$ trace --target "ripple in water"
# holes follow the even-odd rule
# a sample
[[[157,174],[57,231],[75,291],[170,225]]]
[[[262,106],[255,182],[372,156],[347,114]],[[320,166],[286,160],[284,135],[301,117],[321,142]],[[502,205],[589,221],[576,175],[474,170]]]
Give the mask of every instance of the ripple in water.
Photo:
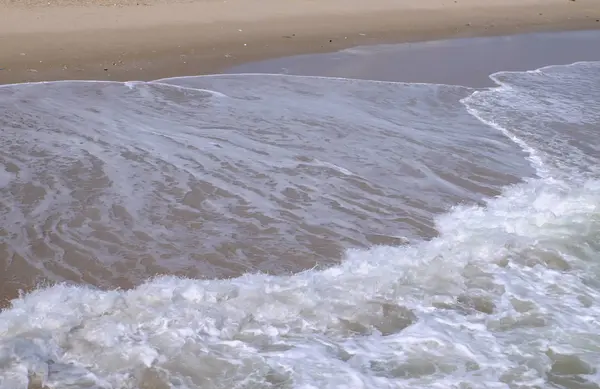
[[[107,289],[61,284],[37,289],[17,299],[0,314],[0,387],[15,388],[590,388],[599,387],[600,343],[600,184],[598,180],[597,103],[600,99],[600,63],[581,63],[529,72],[495,74],[500,87],[477,91],[462,87],[281,76],[233,75],[162,80],[154,83],[50,83],[0,88],[3,172],[0,176],[3,258],[6,270],[23,269],[50,280],[81,281]],[[121,283],[138,285],[127,290],[113,289]],[[304,270],[316,264],[329,264],[326,268]],[[174,275],[144,279],[160,272]]]

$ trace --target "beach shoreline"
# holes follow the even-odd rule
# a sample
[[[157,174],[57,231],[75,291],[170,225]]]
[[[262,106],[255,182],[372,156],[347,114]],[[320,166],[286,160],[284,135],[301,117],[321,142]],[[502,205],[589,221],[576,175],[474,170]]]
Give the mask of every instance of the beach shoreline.
[[[507,35],[543,31],[600,29],[600,3],[592,0],[563,1],[555,0],[494,0],[482,5],[476,0],[443,1],[439,0],[425,0],[416,4],[406,1],[378,0],[370,2],[331,0],[316,2],[304,0],[289,0],[284,3],[272,0],[244,0],[142,3],[129,0],[109,5],[102,0],[74,3],[62,1],[15,3],[4,0],[0,5],[0,84],[60,80],[146,81],[160,78],[218,73],[232,66],[255,61],[300,54],[330,52],[361,45],[411,42],[463,37]]]
[[[600,5],[588,0],[579,0],[575,3],[552,0],[542,6],[538,0],[525,0],[523,6],[516,6],[512,0],[492,0],[496,7],[466,7],[450,10],[438,0],[423,0],[418,9],[379,0],[347,9],[337,15],[333,9],[337,0],[326,0],[318,4],[293,0],[282,7],[264,0],[265,4],[273,4],[272,10],[240,13],[239,8],[222,8],[228,2],[174,3],[171,16],[160,16],[168,7],[164,4],[141,6],[126,5],[113,7],[93,3],[76,6],[67,4],[15,6],[4,4],[0,1],[0,84],[62,80],[90,80],[111,81],[150,80],[179,76],[191,76],[223,72],[235,65],[298,54],[330,52],[356,46],[481,36],[511,35],[554,30],[584,30],[600,28]],[[403,54],[416,60],[412,67],[418,76],[428,78],[433,72],[442,73],[440,82],[452,82],[450,62],[458,62],[455,68],[473,78],[472,69],[494,60],[490,53],[493,49],[488,46],[487,51],[469,57],[456,51],[433,49],[430,58],[420,57],[410,50]],[[37,286],[38,273],[32,271],[22,257],[14,256],[0,276],[0,310],[22,290],[28,291]],[[354,77],[382,72],[372,61],[367,67],[373,71],[351,74],[316,60],[311,68],[321,75]],[[202,22],[192,22],[192,10],[213,9],[212,17],[205,16]],[[558,46],[568,44],[557,40],[554,49],[567,61],[578,59]],[[443,72],[422,64],[432,62],[445,63]],[[395,71],[396,60],[380,57]],[[519,63],[519,53],[510,58]],[[124,283],[118,287],[128,288],[134,285]],[[476,4],[474,0],[462,0],[466,3]]]

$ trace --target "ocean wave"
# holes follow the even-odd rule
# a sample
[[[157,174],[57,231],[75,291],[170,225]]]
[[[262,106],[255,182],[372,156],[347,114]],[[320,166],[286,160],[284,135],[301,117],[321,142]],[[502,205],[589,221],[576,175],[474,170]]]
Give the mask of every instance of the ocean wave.
[[[578,87],[588,90],[588,78],[563,75],[580,67],[544,69],[542,82],[534,72],[497,75],[504,85],[462,99],[467,108],[511,138],[533,158],[538,175],[508,186],[481,205],[456,205],[433,220],[437,236],[405,245],[346,250],[342,262],[323,269],[310,269],[286,276],[250,273],[235,278],[202,280],[168,276],[156,277],[128,290],[104,290],[86,286],[59,284],[34,290],[16,300],[0,314],[0,386],[10,388],[99,388],[437,388],[592,387],[599,386],[600,330],[600,182],[593,169],[581,171],[581,158],[575,158],[566,175],[561,169],[569,162],[550,147],[573,147],[569,139],[550,140],[547,131],[559,135],[557,121],[567,122],[587,137],[587,127],[572,123],[572,103],[560,99],[565,87],[575,97]],[[541,117],[528,111],[540,106],[527,105],[517,124],[506,112],[523,105],[522,95],[533,101],[533,93],[553,111]],[[360,172],[324,157],[310,162],[349,177]],[[248,97],[232,86],[243,81],[231,76],[225,78],[228,100]],[[566,82],[559,87],[533,89],[531,84],[515,85],[528,76],[534,83],[555,82],[557,76]],[[596,120],[595,111],[582,106],[577,115],[585,123]],[[207,83],[207,79],[182,80],[191,88]],[[322,92],[305,85],[308,100]],[[516,105],[507,108],[508,99]]]

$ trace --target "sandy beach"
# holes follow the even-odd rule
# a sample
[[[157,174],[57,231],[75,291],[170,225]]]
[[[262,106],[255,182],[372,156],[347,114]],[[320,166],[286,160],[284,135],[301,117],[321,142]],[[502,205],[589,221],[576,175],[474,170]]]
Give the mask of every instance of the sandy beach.
[[[308,0],[217,0],[184,2],[136,0],[121,1],[13,1],[1,0],[0,8],[0,83],[69,79],[125,80],[147,80],[173,76],[213,73],[241,63],[296,54],[328,52],[359,45],[429,40],[443,38],[510,34],[538,31],[600,28],[600,2],[593,0],[491,0],[484,3],[478,0],[424,0],[419,2],[402,0],[377,0],[373,1],[339,0],[312,1]]]

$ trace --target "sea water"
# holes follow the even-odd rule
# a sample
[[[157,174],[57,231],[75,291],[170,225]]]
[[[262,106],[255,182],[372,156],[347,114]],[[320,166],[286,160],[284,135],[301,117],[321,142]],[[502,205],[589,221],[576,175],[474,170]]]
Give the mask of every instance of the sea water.
[[[0,88],[0,218],[0,257],[5,285],[28,290],[0,313],[0,388],[124,388],[600,388],[600,145],[600,62],[584,62],[529,71],[493,74],[496,87],[477,90],[459,86],[275,75],[220,75],[125,83],[69,82],[12,85]]]

